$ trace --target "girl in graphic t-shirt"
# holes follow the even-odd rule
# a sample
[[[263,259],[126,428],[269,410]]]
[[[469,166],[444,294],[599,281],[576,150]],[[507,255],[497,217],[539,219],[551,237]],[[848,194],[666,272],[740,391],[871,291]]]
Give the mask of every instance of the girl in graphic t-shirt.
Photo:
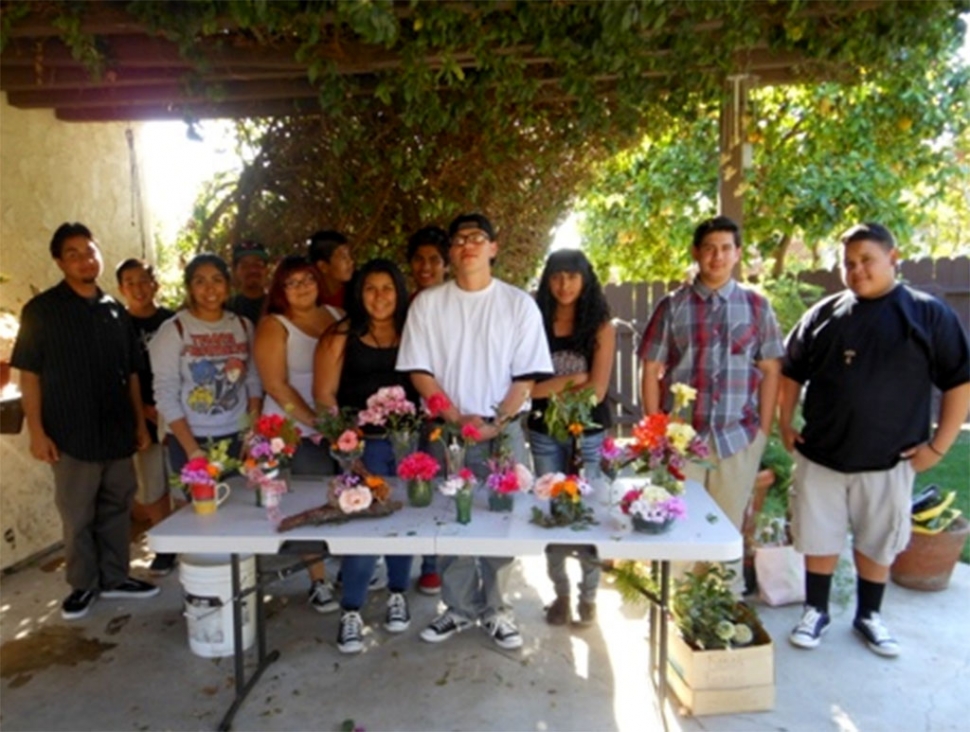
[[[571,389],[593,388],[598,402],[592,416],[598,427],[585,431],[581,443],[586,478],[599,477],[600,447],[611,420],[605,401],[615,356],[615,329],[610,320],[609,308],[598,279],[585,255],[579,250],[561,250],[550,254],[542,274],[536,297],[543,319],[555,371],[555,377],[536,384],[532,392],[533,406],[528,425],[536,475],[554,472],[567,472],[571,443],[558,441],[548,434],[543,417],[550,396]],[[565,568],[565,558],[574,552],[579,559],[582,569],[578,610],[580,624],[591,624],[595,618],[595,602],[600,573],[595,547],[551,545],[546,550],[547,572],[555,587],[557,598],[546,610],[546,622],[555,625],[567,624],[571,619],[569,580]]]
[[[407,376],[395,370],[400,340],[408,305],[408,296],[403,276],[396,265],[385,259],[375,259],[364,265],[354,283],[347,309],[348,315],[325,334],[318,347],[315,360],[314,394],[319,407],[348,407],[363,411],[369,397],[383,387],[403,385],[411,402],[417,403],[417,396]],[[373,556],[344,556],[341,565],[342,584],[341,617],[337,642],[338,650],[344,653],[359,653],[363,648],[362,636],[363,626],[360,614],[377,559]],[[387,556],[388,585],[390,592],[384,626],[389,632],[404,632],[409,625],[410,619],[405,593],[410,579],[411,556]],[[393,450],[388,439],[375,434],[366,436],[363,461],[368,470],[377,475],[394,475],[396,465]]]
[[[166,442],[170,469],[177,475],[189,458],[204,454],[202,449],[209,441],[230,440],[230,455],[238,458],[241,448],[240,430],[247,414],[258,414],[261,396],[259,378],[252,363],[251,346],[251,325],[239,316],[224,309],[229,293],[230,273],[225,261],[213,254],[199,254],[187,265],[184,277],[187,294],[186,307],[161,326],[149,347],[154,383],[155,402],[169,433]]]

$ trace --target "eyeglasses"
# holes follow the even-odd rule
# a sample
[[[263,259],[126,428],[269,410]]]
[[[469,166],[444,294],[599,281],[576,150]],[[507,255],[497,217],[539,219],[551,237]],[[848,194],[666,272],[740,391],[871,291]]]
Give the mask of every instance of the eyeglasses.
[[[292,290],[312,285],[316,285],[316,280],[311,276],[306,276],[306,277],[290,279],[284,282],[284,289]]]
[[[451,239],[451,245],[461,247],[471,244],[476,246],[484,244],[490,241],[489,235],[485,231],[476,230],[466,234],[456,234]]]

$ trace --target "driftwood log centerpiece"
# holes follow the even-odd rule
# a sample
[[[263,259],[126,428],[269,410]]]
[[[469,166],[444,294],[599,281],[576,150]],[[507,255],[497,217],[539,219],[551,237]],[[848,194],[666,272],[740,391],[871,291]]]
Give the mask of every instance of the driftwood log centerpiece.
[[[322,505],[285,518],[277,526],[277,532],[283,532],[307,525],[313,526],[331,523],[342,523],[350,520],[385,517],[401,509],[403,505],[401,501],[390,500],[390,487],[385,479],[369,472],[360,461],[356,461],[350,474],[357,482],[349,482],[346,476],[336,476],[328,481],[328,502]],[[341,508],[339,498],[341,491],[348,490],[369,490],[371,498],[369,505],[365,508],[348,512]]]

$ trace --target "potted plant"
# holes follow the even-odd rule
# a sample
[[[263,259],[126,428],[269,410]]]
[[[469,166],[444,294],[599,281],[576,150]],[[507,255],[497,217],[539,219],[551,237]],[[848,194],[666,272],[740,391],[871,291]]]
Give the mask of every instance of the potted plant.
[[[671,605],[671,618],[668,622],[668,683],[683,705],[694,715],[725,714],[772,709],[775,697],[773,647],[771,639],[752,608],[736,600],[729,587],[734,573],[718,564],[702,565],[675,583]],[[659,595],[655,581],[640,562],[619,562],[613,570],[617,588],[625,598],[639,601]]]
[[[939,591],[947,588],[953,569],[960,556],[970,531],[970,524],[952,504],[956,496],[954,490],[944,494],[936,485],[930,485],[914,497],[912,519],[912,533],[910,541],[905,550],[896,557],[891,567],[891,577],[895,583],[908,588],[925,591]]]

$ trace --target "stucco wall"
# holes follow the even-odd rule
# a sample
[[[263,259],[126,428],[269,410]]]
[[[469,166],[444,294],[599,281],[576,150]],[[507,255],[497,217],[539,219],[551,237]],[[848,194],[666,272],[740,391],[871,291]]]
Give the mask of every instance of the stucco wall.
[[[60,272],[49,255],[49,241],[54,230],[64,221],[79,221],[89,226],[100,243],[106,266],[100,282],[105,290],[116,295],[113,267],[128,256],[143,256],[142,230],[151,231],[145,210],[132,210],[133,190],[131,157],[123,123],[85,124],[59,122],[50,111],[22,111],[8,106],[5,95],[0,103],[0,271],[8,280],[0,284],[0,307],[19,313],[33,292],[41,291],[59,282]],[[0,567],[6,568],[60,541],[60,522],[53,504],[53,484],[50,468],[30,458],[25,429],[18,435],[0,435]],[[136,156],[138,152],[138,127],[133,125]],[[0,359],[8,356],[0,343]]]

